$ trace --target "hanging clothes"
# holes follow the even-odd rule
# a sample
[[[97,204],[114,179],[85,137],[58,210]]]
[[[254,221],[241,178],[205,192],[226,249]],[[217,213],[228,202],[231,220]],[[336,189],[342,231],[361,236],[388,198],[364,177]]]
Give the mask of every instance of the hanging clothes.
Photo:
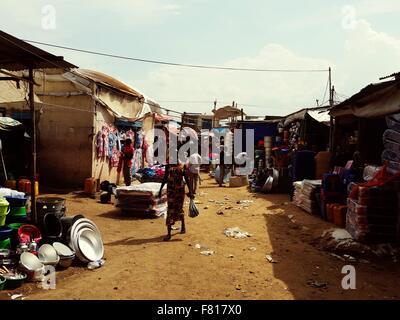
[[[96,136],[96,148],[97,158],[101,158],[104,151],[104,144],[102,136],[102,131],[99,131]]]
[[[143,159],[142,154],[142,150],[140,149],[135,149],[134,154],[132,168],[132,173],[133,175],[137,173],[141,168],[142,170],[142,161]]]
[[[103,126],[101,132],[102,130],[102,134],[103,148],[101,153],[101,157],[103,158],[107,156],[108,152],[109,138],[108,140],[109,131],[110,131],[108,126]]]
[[[117,130],[115,134],[116,134],[117,140],[117,150],[122,151],[121,142],[121,133]]]
[[[110,159],[110,166],[113,168],[118,168],[119,163],[121,155],[121,152],[116,148],[114,148],[112,152],[112,155]]]
[[[140,130],[136,133],[135,140],[135,149],[139,149],[142,148],[143,140],[143,132],[144,131]]]
[[[110,132],[108,136],[108,142],[107,157],[111,159],[113,156],[113,150],[116,149],[117,145],[117,137],[114,132]]]

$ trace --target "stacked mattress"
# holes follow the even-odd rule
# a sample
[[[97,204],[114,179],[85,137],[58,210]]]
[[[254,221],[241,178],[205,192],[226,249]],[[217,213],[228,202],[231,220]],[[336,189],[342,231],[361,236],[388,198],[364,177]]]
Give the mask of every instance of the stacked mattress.
[[[295,205],[301,208],[307,212],[313,214],[319,214],[319,204],[317,200],[319,199],[319,195],[321,188],[321,180],[304,180],[302,181],[298,181],[293,184],[295,189],[294,194],[293,201]]]
[[[382,154],[382,161],[388,161],[388,166],[389,170],[393,173],[400,171],[400,114],[394,114],[396,115],[387,116],[386,121],[389,128],[384,132],[383,137],[383,143],[385,149]]]
[[[158,217],[166,215],[167,211],[167,190],[165,186],[163,189],[161,198],[158,197],[159,191],[162,183],[148,182],[140,184],[127,187],[118,187],[116,190],[116,199],[115,206],[123,211],[134,215],[141,216]]]
[[[346,221],[346,229],[356,241],[365,242],[386,242],[396,241],[398,225],[398,197],[396,192],[389,188],[377,187],[359,187],[358,199],[352,199],[348,198],[348,207]]]

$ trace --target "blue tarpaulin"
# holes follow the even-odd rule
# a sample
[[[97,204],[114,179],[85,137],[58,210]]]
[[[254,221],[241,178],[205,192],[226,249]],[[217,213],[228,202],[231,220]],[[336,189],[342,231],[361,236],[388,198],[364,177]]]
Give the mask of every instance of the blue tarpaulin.
[[[243,122],[242,125],[244,130],[249,129],[253,129],[254,131],[254,143],[257,144],[259,140],[264,140],[265,135],[266,136],[276,136],[277,128],[277,123],[267,123],[253,122],[255,123],[247,122]]]

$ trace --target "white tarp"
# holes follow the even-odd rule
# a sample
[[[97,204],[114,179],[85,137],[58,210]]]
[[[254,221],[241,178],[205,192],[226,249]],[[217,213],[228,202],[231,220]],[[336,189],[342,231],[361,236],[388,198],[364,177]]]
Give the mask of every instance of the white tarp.
[[[311,116],[312,118],[321,123],[328,122],[330,121],[330,117],[328,108],[326,107],[327,108],[307,109],[303,109],[288,116],[286,118],[284,122],[284,126],[286,127],[287,126],[291,123],[295,121],[299,121],[304,119],[306,115],[307,114]]]
[[[320,122],[328,122],[330,121],[330,117],[329,112],[328,110],[324,111],[308,111],[308,114],[317,121]]]

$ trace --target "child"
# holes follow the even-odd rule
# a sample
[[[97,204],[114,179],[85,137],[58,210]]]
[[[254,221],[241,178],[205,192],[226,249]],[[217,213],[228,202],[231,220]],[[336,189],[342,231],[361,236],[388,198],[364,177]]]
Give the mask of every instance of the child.
[[[122,157],[122,161],[124,180],[126,186],[130,186],[131,184],[131,172],[133,161],[132,162],[134,151],[134,149],[132,145],[132,140],[128,138],[128,139],[125,140],[124,148],[123,146],[121,157]]]

